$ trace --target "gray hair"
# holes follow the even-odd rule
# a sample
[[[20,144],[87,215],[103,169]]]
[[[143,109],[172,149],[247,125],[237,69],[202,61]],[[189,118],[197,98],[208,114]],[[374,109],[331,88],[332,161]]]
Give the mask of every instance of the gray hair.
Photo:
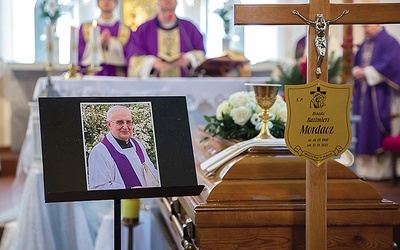
[[[107,112],[106,119],[107,121],[111,121],[112,117],[112,114],[115,112],[113,111],[120,110],[120,109],[127,110],[129,112],[130,112],[129,108],[125,107],[127,106],[117,105],[113,105],[115,106],[110,107],[108,111]]]

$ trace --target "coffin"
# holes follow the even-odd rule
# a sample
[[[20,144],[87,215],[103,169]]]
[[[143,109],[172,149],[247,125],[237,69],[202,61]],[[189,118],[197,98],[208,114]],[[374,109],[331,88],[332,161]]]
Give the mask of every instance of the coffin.
[[[285,147],[253,148],[231,159],[210,176],[199,168],[200,163],[229,144],[215,139],[200,143],[201,138],[208,136],[198,129],[194,134],[195,153],[199,184],[206,186],[200,196],[173,198],[160,200],[160,205],[164,219],[177,245],[185,249],[306,249],[305,226],[306,164],[304,159],[295,156]],[[327,249],[393,249],[393,227],[400,224],[400,206],[394,202],[384,199],[373,187],[353,173],[351,170],[334,160],[329,160],[328,164],[327,179]]]

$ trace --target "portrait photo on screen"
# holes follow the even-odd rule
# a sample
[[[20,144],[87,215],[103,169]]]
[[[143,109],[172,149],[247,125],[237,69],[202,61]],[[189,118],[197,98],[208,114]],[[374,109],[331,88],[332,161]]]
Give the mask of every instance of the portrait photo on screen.
[[[42,155],[45,202],[142,198],[199,195],[204,186],[198,185],[186,98],[182,96],[159,96],[157,97],[42,97],[38,98]]]
[[[81,103],[81,113],[86,163],[85,167],[87,180],[87,190],[125,189],[143,187],[160,187],[160,180],[157,159],[152,111],[150,102],[138,102],[136,103]]]

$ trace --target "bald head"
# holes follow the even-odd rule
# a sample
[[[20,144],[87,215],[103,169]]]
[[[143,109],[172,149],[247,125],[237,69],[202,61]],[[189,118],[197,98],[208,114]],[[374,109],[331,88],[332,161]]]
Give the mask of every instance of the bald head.
[[[176,21],[175,11],[177,4],[177,0],[157,0],[158,13],[157,15],[158,19],[162,24],[166,24],[173,23]]]
[[[364,35],[365,33],[366,38],[372,38],[376,36],[382,29],[382,26],[378,24],[371,24],[367,25],[363,25]]]

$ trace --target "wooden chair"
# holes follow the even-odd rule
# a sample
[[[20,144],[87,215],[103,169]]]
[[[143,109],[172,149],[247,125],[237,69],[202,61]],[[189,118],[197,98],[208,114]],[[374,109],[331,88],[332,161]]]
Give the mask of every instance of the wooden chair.
[[[396,184],[398,179],[397,174],[397,162],[400,158],[400,135],[396,136],[388,136],[383,140],[382,145],[385,151],[390,152],[392,155],[392,172],[393,178],[392,176],[393,184]]]

